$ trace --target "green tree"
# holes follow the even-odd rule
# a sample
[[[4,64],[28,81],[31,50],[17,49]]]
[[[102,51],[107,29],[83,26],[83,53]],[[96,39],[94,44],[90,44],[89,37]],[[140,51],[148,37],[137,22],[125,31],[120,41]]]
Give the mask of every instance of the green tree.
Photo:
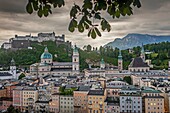
[[[132,84],[132,80],[130,76],[126,76],[123,78],[123,82],[124,81],[131,85]]]
[[[20,80],[21,79],[25,77],[25,74],[23,73],[21,73],[18,79]]]
[[[74,4],[71,9],[70,12],[70,18],[71,20],[68,28],[70,32],[74,32],[76,28],[80,32],[84,32],[84,30],[87,30],[88,32],[88,36],[93,38],[93,39],[97,37],[95,36],[101,36],[100,30],[98,28],[100,27],[102,31],[106,31],[110,32],[111,28],[111,26],[104,16],[100,13],[103,12],[109,14],[113,19],[115,18],[119,18],[120,16],[124,16],[128,15],[129,16],[133,14],[133,10],[132,7],[136,7],[136,5],[139,9],[141,6],[140,0],[83,0],[83,2],[82,6],[80,6],[75,3]],[[64,6],[65,4],[65,0],[28,0],[28,2],[26,6],[26,11],[30,14],[34,13],[32,12],[37,12],[37,15],[40,17],[44,16],[46,17],[50,14],[52,14],[52,8],[56,8],[57,7],[59,8]],[[99,22],[101,24],[95,24]]]
[[[158,56],[160,60],[164,60],[168,58],[167,57],[166,53],[159,53]]]

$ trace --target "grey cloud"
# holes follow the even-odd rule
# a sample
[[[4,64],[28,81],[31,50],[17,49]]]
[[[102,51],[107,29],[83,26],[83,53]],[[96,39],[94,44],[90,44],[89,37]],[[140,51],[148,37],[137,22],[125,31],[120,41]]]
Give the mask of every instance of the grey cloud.
[[[81,33],[77,32],[71,33],[68,30],[68,25],[70,20],[69,15],[69,13],[70,9],[74,2],[78,4],[82,4],[82,0],[66,0],[66,4],[63,8],[59,8],[53,9],[53,14],[49,16],[46,18],[39,18],[35,13],[31,15],[27,14],[25,11],[25,6],[27,2],[27,0],[1,0],[0,3],[0,41],[1,45],[4,40],[6,40],[6,42],[9,38],[14,37],[15,34],[22,35],[26,35],[30,33],[34,34],[32,35],[37,35],[38,32],[56,32],[57,35],[65,34],[66,36],[66,40],[69,40],[81,47],[85,44],[85,45],[90,44],[94,46],[98,46],[103,45],[109,42],[109,41],[113,41],[115,38],[119,38],[123,37],[129,33],[137,33],[150,34],[163,35],[167,35],[169,34],[170,26],[170,13],[169,9],[170,5],[170,1],[168,0],[141,0],[142,4],[142,7],[138,9],[139,8],[134,8],[134,14],[130,16],[120,17],[122,18],[116,19],[112,19],[109,15],[104,13],[103,16],[107,18],[107,20],[111,23],[112,27],[112,29],[109,33],[107,32],[102,32],[102,37],[97,37],[96,39],[92,39],[88,37],[87,36],[87,30],[85,33]]]

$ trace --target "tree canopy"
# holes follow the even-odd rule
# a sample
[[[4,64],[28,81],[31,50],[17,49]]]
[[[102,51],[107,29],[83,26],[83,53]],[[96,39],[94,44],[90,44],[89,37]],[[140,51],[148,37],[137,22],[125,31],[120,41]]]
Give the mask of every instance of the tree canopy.
[[[79,4],[74,3],[70,11],[70,23],[68,29],[70,32],[74,32],[76,28],[78,31],[82,33],[85,30],[89,31],[88,32],[88,37],[90,37],[94,39],[98,36],[102,36],[101,32],[100,32],[99,28],[101,28],[102,31],[106,31],[110,32],[111,28],[111,26],[109,22],[107,20],[102,14],[105,13],[109,14],[113,19],[115,18],[119,18],[120,16],[124,16],[128,15],[129,16],[133,14],[133,10],[132,7],[136,7],[140,8],[141,6],[140,0],[83,0],[83,2],[82,6],[77,5]],[[26,6],[26,11],[30,14],[34,13],[32,12],[37,12],[37,15],[40,17],[46,17],[50,14],[52,14],[52,8],[56,8],[57,7],[59,8],[64,6],[65,4],[65,0],[28,0],[28,2]]]
[[[25,77],[25,74],[23,73],[21,73],[18,79],[20,80],[21,79]]]

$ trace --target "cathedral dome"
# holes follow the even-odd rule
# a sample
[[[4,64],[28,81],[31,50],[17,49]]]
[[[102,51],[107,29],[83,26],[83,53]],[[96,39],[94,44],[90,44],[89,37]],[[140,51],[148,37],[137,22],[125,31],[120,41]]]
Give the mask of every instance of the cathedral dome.
[[[41,55],[41,59],[52,59],[52,54],[48,52],[48,48],[46,47],[43,54]]]

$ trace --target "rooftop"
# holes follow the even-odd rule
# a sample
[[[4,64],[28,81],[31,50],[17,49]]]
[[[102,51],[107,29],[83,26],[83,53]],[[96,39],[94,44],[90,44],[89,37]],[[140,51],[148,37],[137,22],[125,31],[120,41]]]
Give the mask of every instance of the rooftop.
[[[134,58],[129,66],[130,67],[150,67],[144,62],[143,62],[142,58],[138,57],[136,58]]]
[[[90,90],[90,86],[87,86],[81,85],[78,90],[81,91],[89,91]]]
[[[104,90],[90,90],[88,94],[89,95],[104,96]]]
[[[142,91],[142,93],[161,93],[161,91],[160,90],[156,90],[152,88],[148,87],[144,87]]]

